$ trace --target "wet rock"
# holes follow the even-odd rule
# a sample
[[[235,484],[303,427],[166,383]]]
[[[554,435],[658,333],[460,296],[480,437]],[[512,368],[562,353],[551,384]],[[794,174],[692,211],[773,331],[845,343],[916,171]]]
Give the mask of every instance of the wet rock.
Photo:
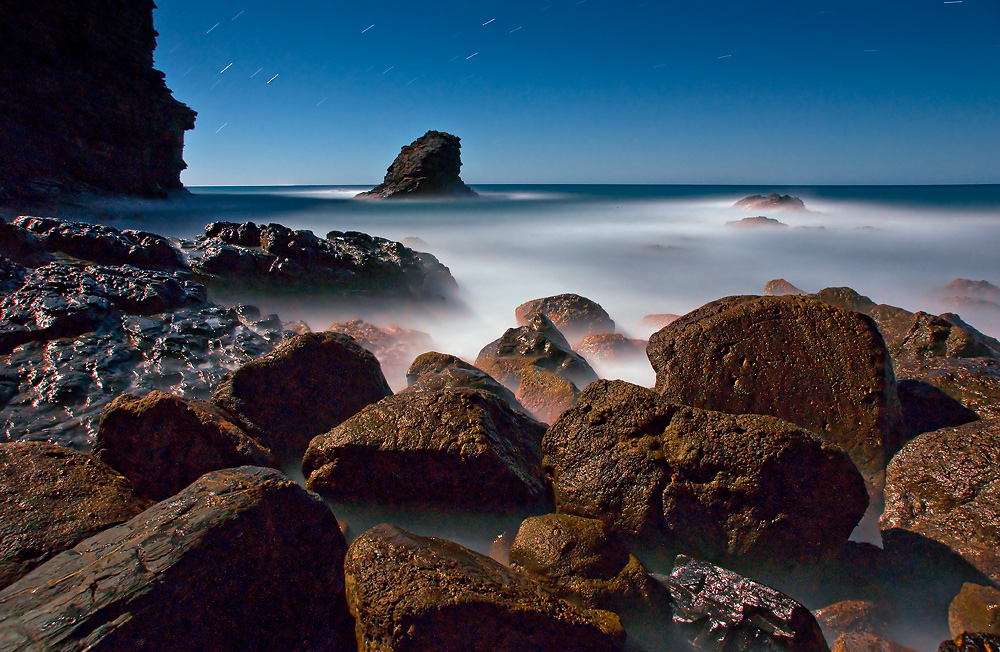
[[[72,222],[66,222],[54,218],[23,216],[15,220],[13,224],[37,236],[50,252],[59,252],[81,260],[100,265],[130,265],[141,269],[170,270],[180,269],[186,266],[179,250],[174,247],[167,238],[150,233],[132,230],[121,231],[110,226]]]
[[[160,501],[178,492],[209,471],[246,465],[274,467],[277,463],[270,452],[215,410],[209,403],[193,399],[188,400],[156,390],[142,397],[127,393],[120,394],[102,413],[93,449],[97,456],[126,477],[141,496]]]
[[[890,547],[888,540],[908,532],[947,546],[994,583],[1000,582],[1000,552],[996,543],[1000,540],[1000,420],[983,420],[923,434],[910,442],[895,456],[886,473],[886,509],[880,522],[887,551]]]
[[[0,255],[25,266],[36,267],[52,262],[53,258],[52,254],[47,251],[45,245],[40,238],[20,227],[9,223],[0,216]]]
[[[764,291],[765,296],[804,295],[808,294],[793,285],[785,279],[774,279],[766,283]]]
[[[564,514],[549,514],[528,518],[522,523],[510,550],[510,565],[512,569],[525,573],[550,593],[582,607],[604,609],[618,613],[669,609],[669,594],[661,583],[649,576],[641,563],[602,521]]]
[[[953,640],[943,641],[939,647],[938,652],[995,652],[1000,646],[1000,635],[981,633],[965,633]]]
[[[410,386],[425,376],[433,375],[448,369],[461,369],[473,371],[479,371],[476,367],[453,355],[433,351],[420,354],[414,359],[407,371],[406,378]]]
[[[56,554],[72,547],[84,539],[130,519],[148,506],[149,502],[135,496],[127,480],[93,456],[48,443],[38,442],[0,443],[0,576],[0,588],[7,586]]]
[[[104,321],[97,331],[44,343],[32,342],[21,346],[0,358],[0,414],[4,424],[0,440],[46,439],[81,449],[90,449],[101,412],[121,392],[145,394],[152,390],[164,390],[186,398],[207,399],[224,374],[272,350],[284,335],[280,327],[259,319],[259,311],[247,306],[228,308],[209,303],[197,303],[172,312],[147,315],[115,314]]]
[[[760,194],[748,196],[734,203],[733,207],[750,210],[773,209],[800,211],[806,210],[804,203],[800,198],[787,195],[781,195],[777,193],[772,193],[766,196]]]
[[[212,396],[212,403],[233,417],[234,421],[264,446],[279,454],[305,450],[312,438],[332,429],[370,404],[392,394],[374,355],[358,346],[350,337],[339,333],[323,332],[295,336],[282,343],[276,350],[225,375]]]
[[[674,622],[684,631],[695,646],[701,649],[722,651],[767,649],[803,652],[829,652],[818,624],[808,609],[782,593],[725,569],[691,558],[679,555],[668,581],[674,608]]]
[[[890,455],[900,446],[901,412],[891,360],[875,323],[866,315],[839,309],[823,302],[795,296],[776,297],[731,297],[707,304],[652,335],[646,351],[657,374],[656,390],[674,402],[736,414],[767,414],[804,427],[847,451],[869,482],[876,485]]]
[[[406,650],[416,652],[521,652],[525,650],[598,651],[620,650],[625,636],[617,617],[607,611],[581,611],[568,603],[544,592],[536,583],[490,559],[454,543],[440,539],[417,536],[390,525],[379,525],[363,534],[350,545],[345,563],[348,603],[356,621],[356,636],[361,650]]]
[[[621,334],[613,333],[606,333],[597,335],[588,335],[583,338],[577,347],[577,351],[589,362],[593,364],[626,364],[646,361],[645,354],[646,341],[631,339]]]
[[[620,381],[597,381],[584,390],[576,404],[551,426],[543,438],[544,466],[552,482],[558,511],[608,521],[622,534],[655,545],[665,551],[690,553],[716,560],[744,564],[780,564],[834,554],[843,546],[868,505],[862,478],[844,451],[789,423],[767,416],[722,414],[670,403],[653,391]]]
[[[911,381],[931,386],[979,417],[985,419],[1000,418],[1000,361],[992,358],[979,358],[965,359],[937,357],[928,359],[898,364],[896,370],[902,387],[904,382]],[[949,414],[962,415],[960,410],[935,394],[936,401],[944,404],[946,408],[938,419],[944,420]],[[941,426],[959,424],[941,422]]]
[[[411,387],[419,385],[422,390],[434,391],[446,388],[458,389],[463,388],[474,389],[489,392],[507,404],[512,410],[530,417],[530,413],[517,399],[513,393],[486,373],[451,355],[429,352],[417,357],[407,372],[407,377]]]
[[[902,379],[897,382],[897,389],[902,409],[904,426],[903,439],[908,440],[919,434],[947,427],[957,426],[979,419],[979,415],[932,385],[922,381],[911,379]]]
[[[606,311],[596,302],[576,294],[562,294],[533,300],[522,304],[515,309],[516,323],[520,326],[528,325],[535,315],[541,314],[548,318],[559,331],[570,341],[579,342],[584,336],[615,332],[615,324]]]
[[[0,256],[0,295],[6,295],[15,291],[23,285],[28,271],[25,267],[10,259]]]
[[[411,360],[421,352],[427,351],[432,344],[431,337],[426,333],[390,325],[383,329],[359,319],[353,319],[346,322],[335,322],[325,330],[343,333],[353,338],[358,345],[374,354],[379,361],[390,383],[399,378],[398,384],[402,389],[402,379]]]
[[[383,183],[357,196],[380,199],[415,197],[473,197],[477,194],[461,180],[459,175],[461,166],[460,149],[460,138],[444,132],[429,131],[408,146],[404,146],[387,171]]]
[[[205,650],[354,649],[344,596],[343,563],[346,545],[333,514],[318,497],[302,489],[273,469],[242,467],[209,473],[172,498],[159,503],[124,524],[86,539],[73,549],[55,557],[0,593],[0,647],[6,650],[71,650],[201,649]]]
[[[788,225],[775,219],[764,216],[756,216],[754,217],[747,217],[737,221],[732,221],[726,222],[726,226],[744,229],[753,228],[764,228],[787,227]]]
[[[958,638],[962,634],[967,632],[1000,635],[1000,589],[990,586],[984,586],[966,583],[949,607],[949,625],[952,637]]]
[[[539,503],[547,494],[547,485],[542,472],[540,443],[544,426],[516,412],[493,394],[480,390],[445,388],[430,390],[418,384],[369,406],[327,433],[312,440],[302,462],[307,488],[341,499],[444,506],[458,506],[475,509],[504,510]]]
[[[558,374],[543,368],[529,365],[521,368],[516,398],[534,417],[546,424],[552,423],[564,412],[574,405],[580,392],[573,383]]]

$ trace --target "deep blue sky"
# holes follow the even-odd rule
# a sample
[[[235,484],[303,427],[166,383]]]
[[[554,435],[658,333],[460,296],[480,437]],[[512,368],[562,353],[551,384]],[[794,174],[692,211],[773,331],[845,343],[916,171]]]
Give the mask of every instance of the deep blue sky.
[[[186,136],[187,185],[376,184],[400,148],[430,129],[446,130],[463,138],[463,178],[470,183],[692,183],[815,184],[1000,183],[1000,3],[996,0],[741,0],[475,0],[424,2],[161,0],[153,19],[160,34],[154,60],[176,97],[198,111],[197,127]]]

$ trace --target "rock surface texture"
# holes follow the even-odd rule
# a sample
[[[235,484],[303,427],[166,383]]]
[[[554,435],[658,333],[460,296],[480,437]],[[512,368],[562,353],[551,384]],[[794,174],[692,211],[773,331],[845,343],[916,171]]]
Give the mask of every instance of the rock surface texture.
[[[164,83],[163,73],[152,68],[155,37],[152,0],[112,0],[94,5],[46,0],[11,3],[4,8],[4,37],[0,41],[0,156],[0,196],[37,198],[64,192],[84,191],[161,197],[166,191],[182,189],[179,176],[185,165],[182,159],[183,132],[194,127],[195,112],[173,98]]]
[[[71,550],[54,557],[0,593],[0,647],[6,651],[133,650],[351,650],[353,645],[344,595],[343,564],[346,544],[333,515],[322,501],[272,469],[241,467],[207,474],[179,494],[156,505],[123,524],[86,539]]]
[[[383,183],[357,196],[382,199],[413,197],[473,197],[477,194],[461,180],[459,174],[461,166],[460,149],[460,138],[443,132],[430,131],[402,149],[387,171]]]
[[[359,652],[522,652],[526,650],[579,652],[620,650],[624,637],[618,618],[609,612],[595,611],[584,612],[541,590],[534,582],[486,557],[446,540],[417,536],[393,526],[379,525],[358,537],[349,548],[345,564],[348,603],[355,618]]]

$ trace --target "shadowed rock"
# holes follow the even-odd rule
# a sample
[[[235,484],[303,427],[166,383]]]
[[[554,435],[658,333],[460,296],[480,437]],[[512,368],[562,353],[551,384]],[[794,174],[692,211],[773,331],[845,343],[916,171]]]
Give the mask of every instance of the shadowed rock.
[[[142,398],[124,392],[106,408],[101,417],[93,450],[98,457],[128,478],[139,494],[154,500],[162,500],[176,493],[209,471],[246,465],[261,466],[275,466],[276,462],[271,453],[220,414],[207,402],[186,399],[154,390]]]
[[[868,502],[863,480],[847,455],[840,449],[791,424],[770,417],[751,415],[732,415],[673,404],[651,390],[620,381],[601,381],[589,385],[575,405],[553,424],[543,437],[544,466],[552,481],[558,511],[608,521],[623,534],[674,552],[685,552],[719,560],[769,564],[811,559],[840,550],[864,512]]]
[[[615,614],[602,611],[582,611],[544,591],[532,581],[490,559],[454,543],[440,539],[418,536],[389,525],[379,525],[358,537],[349,547],[345,563],[348,603],[356,621],[356,635],[361,652],[523,652],[527,650],[558,650],[568,652],[612,651],[621,649],[625,634]]]
[[[0,444],[0,581],[0,588],[7,586],[56,554],[72,547],[84,539],[130,519],[148,506],[149,502],[135,496],[127,480],[95,457],[52,444],[40,442]]]
[[[569,341],[577,342],[587,335],[591,335],[615,332],[615,324],[606,311],[596,302],[576,294],[561,294],[553,296],[532,300],[518,306],[515,310],[516,323],[520,326],[528,325],[535,315],[541,314],[548,318]]]
[[[477,194],[460,179],[459,174],[461,168],[460,147],[460,138],[444,132],[429,131],[424,135],[402,149],[387,171],[383,182],[371,190],[359,194],[358,197],[383,199],[413,197],[473,197]]]
[[[354,650],[344,596],[343,563],[346,545],[333,514],[318,497],[302,489],[273,469],[242,467],[209,473],[172,498],[159,503],[125,523],[85,540],[71,550],[56,556],[0,593],[0,647],[7,651],[50,650],[211,650],[215,651],[303,649]]]
[[[942,428],[962,425],[979,419],[979,415],[931,384],[913,379],[898,380],[897,387],[903,414],[904,430],[903,435],[905,440],[911,439],[917,435]]]
[[[966,632],[1000,635],[1000,590],[995,587],[976,585],[967,582],[949,606],[949,624],[951,635],[956,638]]]

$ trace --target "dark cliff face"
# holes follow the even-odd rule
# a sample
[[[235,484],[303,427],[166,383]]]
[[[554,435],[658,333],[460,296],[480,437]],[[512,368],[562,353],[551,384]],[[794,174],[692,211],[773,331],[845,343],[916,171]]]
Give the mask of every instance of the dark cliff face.
[[[153,0],[107,0],[99,3],[58,0],[32,0],[4,3],[0,27],[0,195],[31,197],[78,191],[151,196],[182,188],[179,176],[185,165],[182,159],[183,132],[194,127],[195,112],[172,97],[161,72],[154,69],[152,55],[157,34],[153,27]]]
[[[460,151],[460,138],[444,132],[428,131],[425,135],[403,148],[387,171],[383,183],[368,191],[361,193],[358,197],[388,198],[414,196],[469,197],[477,195],[458,177],[461,166]]]

